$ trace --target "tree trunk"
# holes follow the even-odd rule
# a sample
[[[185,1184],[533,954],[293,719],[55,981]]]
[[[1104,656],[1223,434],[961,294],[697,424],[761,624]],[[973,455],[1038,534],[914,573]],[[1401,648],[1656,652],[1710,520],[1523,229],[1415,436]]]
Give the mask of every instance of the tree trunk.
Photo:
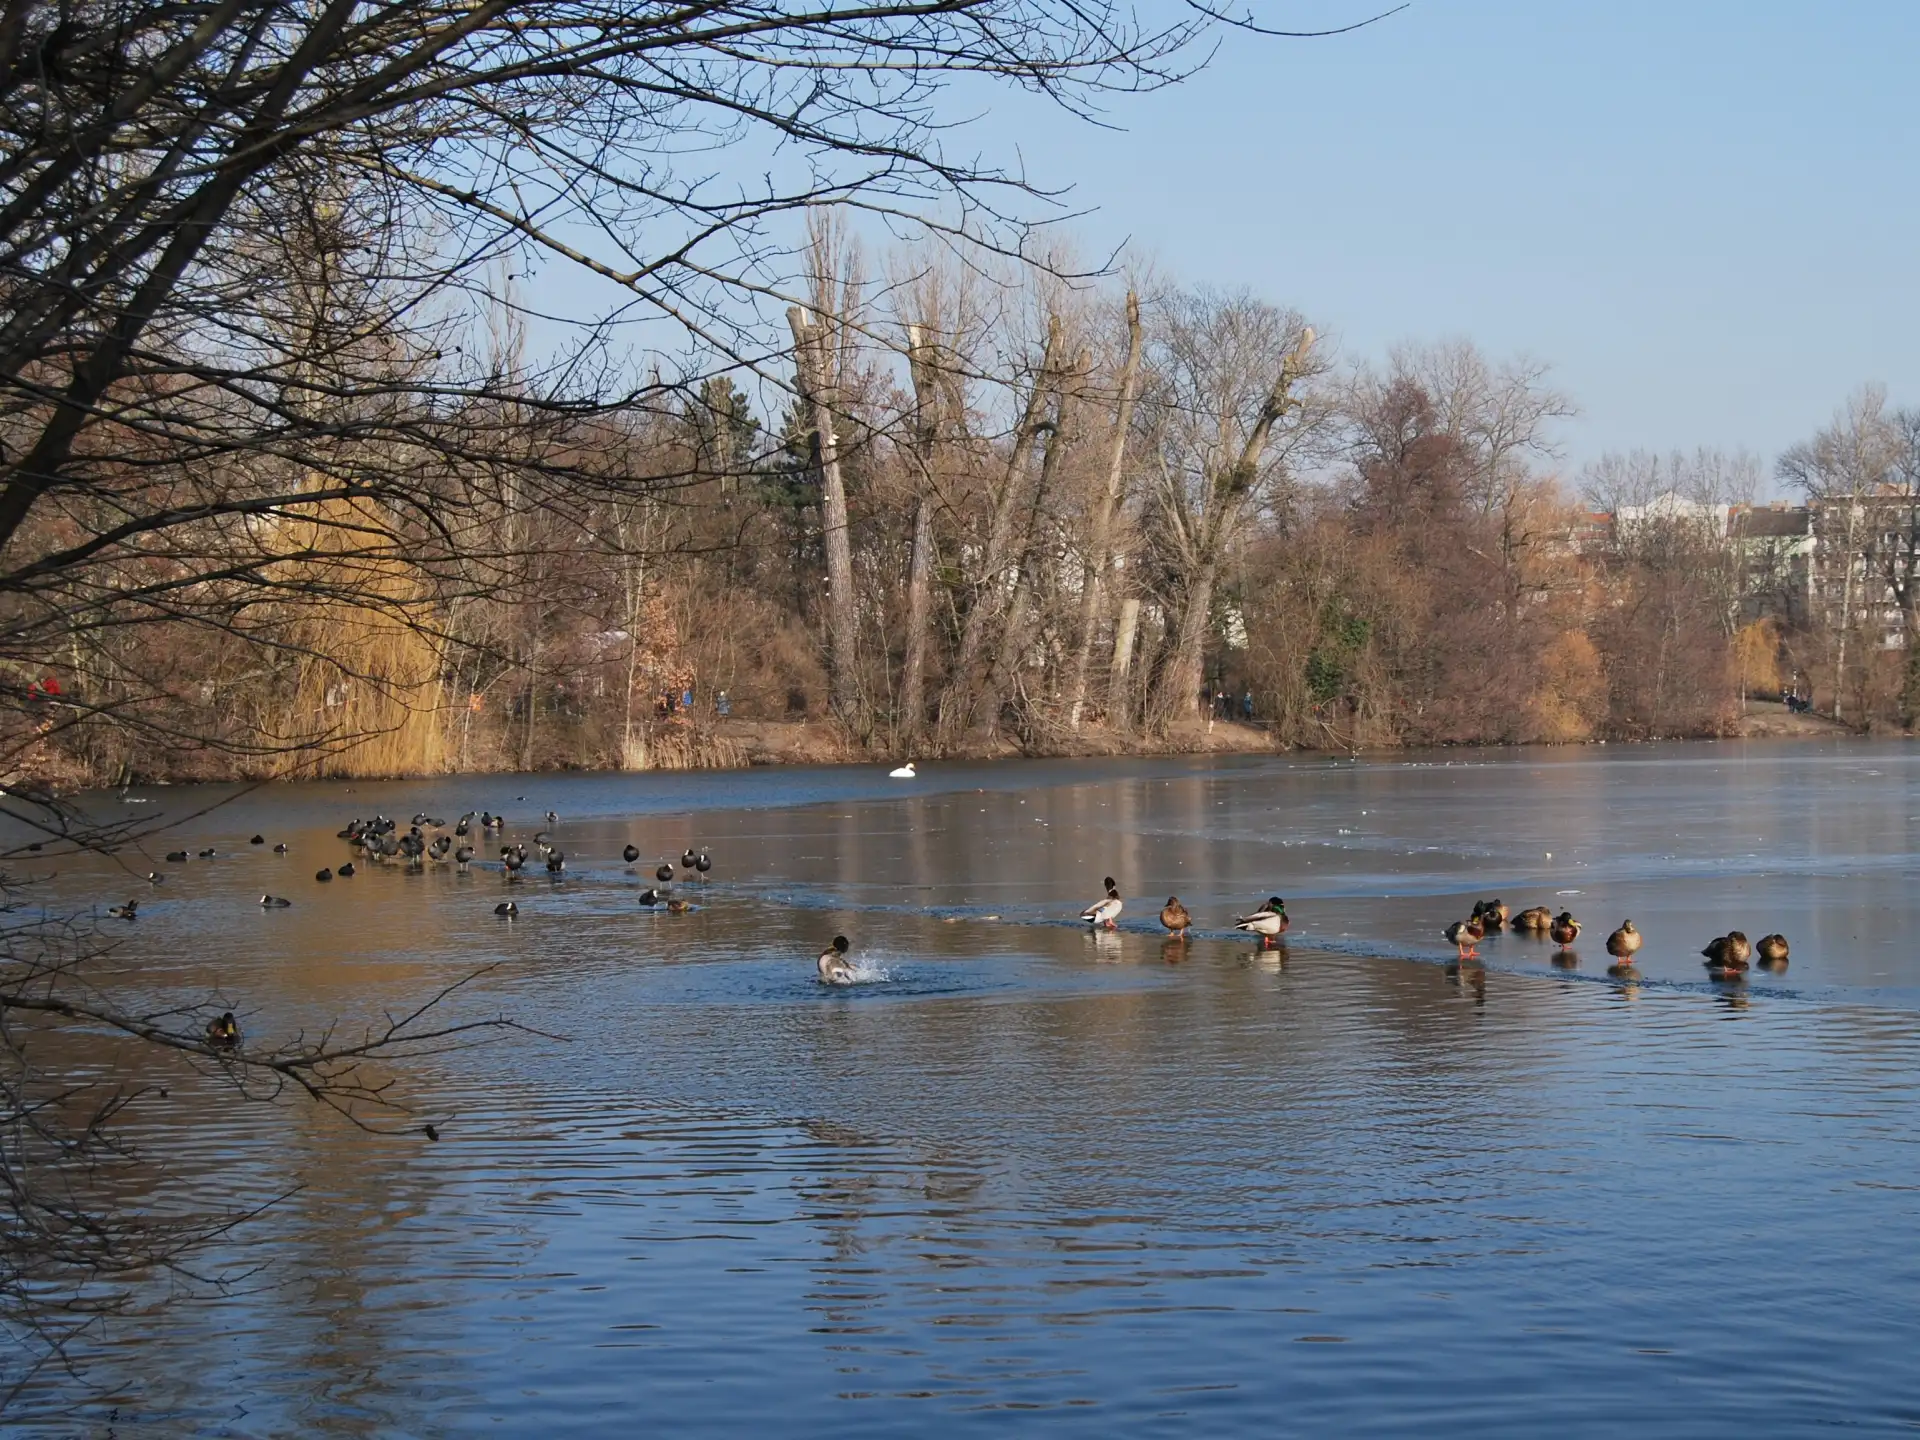
[[[1131,719],[1128,686],[1142,601],[1136,597],[1129,597],[1122,602],[1116,624],[1115,640],[1110,670],[1107,706],[1108,724],[1117,728],[1130,728]]]
[[[929,640],[930,592],[933,557],[933,478],[939,430],[939,394],[933,354],[919,325],[908,325],[909,365],[916,401],[915,450],[922,472],[916,505],[908,582],[905,661],[901,695],[902,724],[900,742],[910,757],[925,725],[925,669]]]
[[[1042,363],[1015,434],[1013,447],[992,515],[982,567],[976,579],[974,600],[964,624],[960,646],[940,700],[938,724],[942,745],[949,744],[968,729],[972,715],[976,669],[989,631],[1002,610],[998,590],[1010,563],[1018,505],[1025,492],[1032,447],[1048,422],[1041,417],[1054,380],[1061,335],[1060,320],[1051,318]]]
[[[1071,677],[1069,727],[1078,731],[1087,694],[1088,672],[1109,555],[1112,520],[1122,494],[1126,441],[1132,418],[1143,346],[1143,333],[1137,296],[1130,291],[1125,302],[1130,344],[1122,374],[1105,490],[1096,498],[1084,571],[1077,648]]]
[[[822,485],[822,523],[828,581],[828,661],[831,705],[839,719],[862,732],[854,665],[857,625],[846,498],[834,421],[834,395],[826,356],[822,354],[823,326],[810,320],[804,308],[795,305],[787,311],[794,342],[797,386],[810,407]]]
[[[1053,485],[1064,448],[1058,412],[1052,429],[1048,433],[1040,476],[1019,533],[1014,585],[993,663],[981,687],[981,704],[978,717],[981,728],[989,732],[997,726],[1000,713],[1009,698],[1012,678],[1029,639],[1028,611],[1033,589],[1034,540],[1039,512]]]

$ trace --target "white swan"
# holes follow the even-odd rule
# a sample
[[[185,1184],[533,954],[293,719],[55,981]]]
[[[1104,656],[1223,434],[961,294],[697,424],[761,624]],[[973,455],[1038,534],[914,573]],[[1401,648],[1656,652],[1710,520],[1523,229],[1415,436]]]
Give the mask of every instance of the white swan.
[[[917,778],[913,761],[909,762],[889,772],[889,778]]]

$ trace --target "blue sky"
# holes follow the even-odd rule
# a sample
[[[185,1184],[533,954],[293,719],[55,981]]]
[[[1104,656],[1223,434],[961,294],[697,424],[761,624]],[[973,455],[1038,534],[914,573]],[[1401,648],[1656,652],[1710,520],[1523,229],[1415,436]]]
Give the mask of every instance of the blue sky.
[[[1092,251],[1127,242],[1181,280],[1245,287],[1302,310],[1334,335],[1344,357],[1377,355],[1396,340],[1466,336],[1495,356],[1525,351],[1547,360],[1583,410],[1562,432],[1569,469],[1607,449],[1712,445],[1773,454],[1815,427],[1862,381],[1885,381],[1897,402],[1920,403],[1920,4],[1417,1],[1356,35],[1310,40],[1231,40],[1203,76],[1162,94],[1120,101],[1110,113],[1118,134],[1005,99],[949,143],[1020,157],[1037,181],[1073,185],[1072,204],[1095,211],[1072,225]],[[1364,0],[1258,0],[1263,23],[1310,27],[1367,14]]]

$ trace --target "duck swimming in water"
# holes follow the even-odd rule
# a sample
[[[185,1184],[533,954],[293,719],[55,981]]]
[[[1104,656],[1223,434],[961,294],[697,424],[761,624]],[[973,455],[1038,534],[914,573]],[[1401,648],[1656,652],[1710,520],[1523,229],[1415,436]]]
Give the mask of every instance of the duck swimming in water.
[[[340,866],[336,873],[343,878],[351,878],[356,872],[354,864],[351,861]]]
[[[1122,910],[1122,902],[1113,877],[1104,878],[1105,898],[1086,908],[1078,918],[1093,926],[1105,925],[1108,930],[1116,929],[1116,921]]]
[[[130,899],[120,905],[110,907],[107,913],[110,917],[128,920],[136,919],[138,904],[138,900]]]
[[[1235,929],[1262,937],[1263,946],[1274,942],[1290,928],[1290,920],[1286,913],[1284,900],[1276,896],[1269,898],[1265,905],[1248,915],[1236,918]]]
[[[1549,929],[1549,937],[1564,949],[1573,944],[1582,928],[1582,924],[1572,916],[1570,911],[1563,911],[1559,916],[1555,917]]]
[[[837,935],[826,949],[822,951],[817,960],[817,972],[820,983],[836,985],[848,985],[854,982],[855,974],[853,965],[847,958],[849,943],[845,935]]]
[[[1164,928],[1176,935],[1184,936],[1192,923],[1192,917],[1176,896],[1171,896],[1160,912],[1160,920]]]
[[[494,913],[499,916],[511,919],[517,917],[518,911],[517,902],[507,901],[496,905]]]
[[[265,908],[286,908],[291,905],[291,901],[287,899],[273,896],[269,894],[263,894],[259,903]]]
[[[241,1037],[240,1031],[233,1013],[229,1011],[208,1022],[205,1031],[205,1043],[213,1049],[231,1049],[239,1044]]]
[[[1644,938],[1630,919],[1623,921],[1620,928],[1610,935],[1606,944],[1607,953],[1623,964],[1631,964],[1633,958],[1643,946]]]
[[[693,912],[696,907],[689,901],[677,898],[670,898],[665,902],[669,914],[684,914]]]
[[[1446,939],[1456,945],[1459,960],[1477,957],[1477,944],[1486,932],[1483,913],[1476,913],[1467,920],[1449,924],[1443,932]]]
[[[1513,916],[1509,924],[1516,933],[1538,934],[1548,932],[1552,923],[1552,913],[1547,907],[1539,906],[1523,910]]]
[[[333,873],[331,869],[323,867],[316,873],[315,878],[316,882],[323,883],[329,883],[333,878]]]

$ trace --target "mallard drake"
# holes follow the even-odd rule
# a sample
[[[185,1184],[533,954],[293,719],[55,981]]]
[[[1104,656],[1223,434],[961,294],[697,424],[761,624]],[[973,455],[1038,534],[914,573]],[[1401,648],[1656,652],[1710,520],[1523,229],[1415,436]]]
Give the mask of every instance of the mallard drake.
[[[656,880],[664,884],[670,883],[674,877],[674,871],[671,862],[663,862],[655,871]]]
[[[1160,920],[1164,928],[1176,934],[1184,935],[1191,925],[1192,917],[1176,896],[1171,896],[1160,912]]]
[[[847,985],[853,983],[855,976],[854,967],[847,957],[850,941],[843,935],[837,935],[826,949],[821,952],[817,960],[818,978],[822,984]]]
[[[689,901],[678,898],[669,898],[666,902],[666,908],[670,914],[680,914],[691,913],[696,907]]]
[[[355,866],[351,861],[340,866],[337,871],[337,875],[343,878],[351,878],[356,872]]]
[[[1476,903],[1474,913],[1482,922],[1485,933],[1496,933],[1506,925],[1509,912],[1505,903],[1497,898]]]
[[[517,903],[512,901],[505,901],[496,905],[493,912],[498,916],[512,919],[517,917],[518,911]]]
[[[138,900],[130,899],[122,904],[110,907],[107,913],[110,917],[133,921],[137,916]]]
[[[1538,934],[1549,931],[1552,923],[1552,913],[1548,907],[1536,906],[1521,911],[1513,916],[1509,923],[1514,932]]]
[[[291,901],[287,899],[273,896],[269,894],[263,894],[259,903],[265,908],[286,908],[291,905]]]
[[[1104,878],[1105,898],[1087,907],[1078,918],[1093,926],[1105,925],[1109,930],[1117,928],[1116,921],[1122,910],[1122,902],[1113,877]]]
[[[331,882],[333,878],[333,871],[329,868],[324,867],[315,873],[315,878],[316,882],[323,883]]]
[[[1785,968],[1789,960],[1789,943],[1783,934],[1774,933],[1763,937],[1757,942],[1755,948],[1762,966],[1771,969]]]
[[[238,1045],[242,1036],[233,1013],[229,1011],[208,1022],[205,1029],[205,1043],[213,1049],[229,1049]]]
[[[1564,911],[1553,920],[1549,929],[1549,937],[1563,948],[1571,946],[1577,938],[1582,928],[1582,924],[1572,916],[1570,911]]]
[[[1290,920],[1286,912],[1284,899],[1273,895],[1262,907],[1247,915],[1235,918],[1235,928],[1244,932],[1260,936],[1264,945],[1274,942],[1290,928]]]
[[[638,847],[630,843],[623,848],[623,860],[630,865],[638,860],[641,853]]]
[[[1744,935],[1736,931],[1710,941],[1701,953],[1705,958],[1705,967],[1714,978],[1725,978],[1737,975],[1749,968],[1750,945]]]
[[[1614,932],[1610,935],[1606,943],[1607,953],[1624,962],[1630,962],[1643,946],[1644,938],[1629,918]]]
[[[1477,944],[1486,934],[1484,912],[1478,912],[1465,921],[1454,922],[1445,927],[1443,934],[1448,941],[1455,944],[1460,960],[1477,957]]]

